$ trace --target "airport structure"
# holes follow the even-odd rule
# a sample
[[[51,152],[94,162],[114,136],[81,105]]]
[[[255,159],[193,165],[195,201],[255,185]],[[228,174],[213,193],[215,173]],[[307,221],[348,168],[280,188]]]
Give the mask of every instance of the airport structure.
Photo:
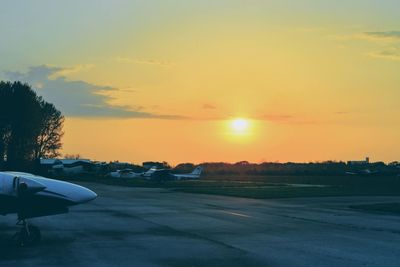
[[[347,164],[350,165],[365,165],[370,163],[369,158],[370,157],[366,157],[365,160],[359,161],[348,161]]]
[[[81,174],[92,170],[98,163],[92,161],[88,159],[40,159],[40,163],[44,170],[49,171],[47,172],[59,173],[61,172],[65,174]]]

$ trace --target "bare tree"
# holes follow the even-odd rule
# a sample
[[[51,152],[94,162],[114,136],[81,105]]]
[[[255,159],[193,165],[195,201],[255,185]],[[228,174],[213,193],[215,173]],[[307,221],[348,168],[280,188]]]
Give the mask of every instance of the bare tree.
[[[64,119],[61,113],[51,104],[46,102],[34,92],[28,84],[24,84],[20,82],[6,82],[0,81],[0,165],[6,162],[9,168],[20,169],[26,166],[42,157],[53,157],[59,155],[58,151],[62,147],[61,140],[63,134],[62,130]]]
[[[79,154],[67,154],[63,156],[65,157],[63,158],[68,159],[74,159],[72,160],[82,159],[82,156]]]
[[[37,141],[35,145],[34,157],[35,159],[46,158],[51,158],[55,157],[60,156],[59,150],[62,146],[61,139],[64,133],[62,130],[62,127],[65,119],[61,112],[56,109],[53,104],[48,103],[43,101],[41,104],[42,107],[41,130],[37,138]]]

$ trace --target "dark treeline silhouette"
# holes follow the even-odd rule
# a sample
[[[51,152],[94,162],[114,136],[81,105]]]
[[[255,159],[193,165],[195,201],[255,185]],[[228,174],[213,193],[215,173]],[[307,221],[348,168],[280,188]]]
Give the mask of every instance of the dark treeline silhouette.
[[[268,162],[258,163],[250,163],[245,161],[235,163],[213,162],[200,164],[204,169],[204,174],[207,175],[341,175],[354,173],[359,175],[384,174],[391,175],[400,173],[400,163],[394,162],[387,164],[380,162],[361,164],[350,164],[340,161],[339,162],[333,161],[302,163],[295,163],[291,162],[285,163]],[[193,163],[184,163],[182,164],[178,164],[173,170],[177,172],[187,172],[192,170],[195,166]]]
[[[166,161],[162,162],[145,162],[141,165],[131,164],[127,163],[123,165],[117,162],[111,162],[103,166],[103,172],[105,173],[119,169],[128,168],[136,172],[141,172],[145,171],[149,168],[154,166],[160,169],[170,169],[174,173],[190,173],[198,166],[202,166],[204,175],[212,178],[218,176],[251,176],[280,175],[330,175],[334,176],[351,175],[351,174],[364,176],[365,175],[396,175],[400,174],[400,162],[393,162],[387,165],[383,162],[377,162],[361,164],[353,164],[340,161],[328,161],[320,162],[298,163],[291,162],[283,163],[272,162],[254,163],[250,163],[246,161],[241,161],[236,163],[214,162],[210,162],[202,163],[197,165],[192,163],[181,163],[172,168]]]
[[[155,167],[159,169],[169,169],[172,167],[165,161],[161,162],[149,161],[145,161],[147,162],[143,162],[142,165],[146,167],[146,168]]]
[[[178,164],[174,169],[174,172],[179,174],[180,173],[189,173],[193,171],[196,167],[196,165],[192,163],[180,163],[182,164]]]
[[[61,140],[63,134],[62,130],[64,118],[60,111],[57,110],[53,104],[47,102],[35,93],[28,84],[24,84],[20,82],[6,82],[0,81],[0,169],[27,170],[33,170],[38,167],[39,158],[48,158],[60,156],[59,151],[62,145]]]

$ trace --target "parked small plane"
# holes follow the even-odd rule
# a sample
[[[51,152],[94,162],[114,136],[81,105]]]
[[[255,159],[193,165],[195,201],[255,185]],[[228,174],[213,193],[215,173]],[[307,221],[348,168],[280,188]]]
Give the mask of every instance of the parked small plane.
[[[349,171],[344,172],[349,175],[368,175],[377,174],[380,172],[376,170],[374,171],[369,170],[371,169],[363,169],[365,170]]]
[[[152,176],[154,172],[158,172],[162,169],[157,169],[157,167],[155,166],[151,167],[151,168],[144,172],[139,172],[139,173],[132,171],[133,170],[128,168],[126,169],[118,170],[114,172],[109,173],[108,175],[114,178],[133,178],[146,177],[148,178]]]
[[[142,174],[143,177],[150,178],[156,176],[160,176],[160,174],[164,174],[169,171],[165,169],[157,169],[157,166],[154,166],[150,168],[150,169],[143,173]]]
[[[197,166],[191,173],[179,174],[170,174],[178,180],[185,179],[199,179],[203,169],[201,166]]]
[[[111,172],[109,175],[114,178],[135,178],[142,177],[144,173],[137,173],[132,171],[132,169],[125,169],[121,170],[118,170],[114,172]]]
[[[177,180],[188,179],[199,179],[203,169],[200,166],[194,169],[193,172],[189,173],[181,174],[175,174],[171,173],[169,169],[159,169],[158,170],[156,166],[154,166],[145,172],[138,173],[134,172],[130,169],[117,170],[117,171],[109,173],[109,176],[116,178],[136,178],[143,177],[148,179],[159,180],[169,180],[173,179]]]
[[[158,169],[155,167],[153,167],[143,174],[143,176],[149,179],[158,180],[173,180],[194,179],[199,179],[202,172],[202,167],[199,166],[194,169],[193,172],[189,173],[181,174],[175,174],[171,173],[169,169]]]
[[[69,207],[87,202],[96,198],[97,194],[87,188],[71,183],[46,178],[27,173],[19,172],[0,172],[0,215],[14,214],[18,215],[17,224],[22,226],[22,230],[14,235],[15,241],[20,245],[31,245],[39,242],[41,238],[40,230],[36,227],[28,223],[27,219],[32,218],[58,214],[67,213]]]

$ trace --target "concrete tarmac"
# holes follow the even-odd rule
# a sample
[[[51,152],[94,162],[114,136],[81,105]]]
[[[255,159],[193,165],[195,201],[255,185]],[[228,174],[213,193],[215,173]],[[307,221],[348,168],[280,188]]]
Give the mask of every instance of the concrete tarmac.
[[[42,243],[34,247],[19,248],[12,245],[9,239],[16,230],[15,216],[0,217],[0,266],[168,266],[175,267],[221,266],[225,267],[244,266],[394,266],[400,266],[400,216],[369,213],[350,210],[348,206],[354,204],[393,202],[400,202],[400,197],[354,197],[259,200],[208,195],[178,193],[162,189],[132,188],[85,183],[84,185],[98,193],[99,197],[93,202],[71,208],[70,213],[66,214],[33,219],[30,221],[41,229],[43,238]]]

